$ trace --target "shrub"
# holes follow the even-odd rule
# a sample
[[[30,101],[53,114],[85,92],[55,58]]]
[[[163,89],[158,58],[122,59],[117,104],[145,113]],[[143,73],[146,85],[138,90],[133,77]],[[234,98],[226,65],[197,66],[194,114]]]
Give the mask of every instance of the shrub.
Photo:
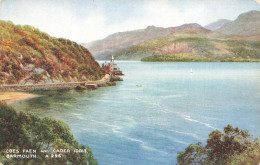
[[[13,108],[9,107],[4,103],[0,101],[0,157],[1,163],[8,164],[67,164],[67,163],[76,165],[83,164],[96,165],[97,161],[95,160],[91,150],[89,147],[80,144],[76,141],[71,132],[70,129],[64,122],[55,120],[48,118],[44,118],[42,119],[34,115],[21,112],[17,113]],[[18,149],[21,153],[22,149],[37,149],[37,159],[7,159],[5,150],[10,148],[14,149]],[[69,149],[72,151],[75,149],[87,149],[87,153],[76,153],[72,152],[68,153],[64,153],[61,158],[54,159],[46,158],[45,154],[41,154],[40,150],[47,150],[49,154],[55,149],[63,148]]]
[[[210,164],[215,165],[221,164],[225,165],[232,164],[248,164],[246,163],[256,164],[260,162],[260,144],[259,140],[252,137],[247,130],[241,130],[238,128],[234,128],[230,125],[224,128],[224,134],[218,130],[216,130],[209,134],[209,139],[208,137],[206,146],[203,146],[200,142],[196,144],[192,144],[187,147],[184,152],[179,152],[177,157],[179,165],[196,164]]]

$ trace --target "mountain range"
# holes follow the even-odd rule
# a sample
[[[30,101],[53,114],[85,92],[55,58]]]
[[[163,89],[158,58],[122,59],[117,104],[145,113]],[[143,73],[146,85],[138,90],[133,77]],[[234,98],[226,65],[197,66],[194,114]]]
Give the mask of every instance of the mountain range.
[[[194,23],[195,24],[185,24],[181,26],[175,27],[166,28],[151,26],[149,26],[145,29],[135,30],[133,31],[121,32],[113,34],[107,37],[103,40],[100,40],[92,42],[86,44],[82,44],[83,46],[87,48],[94,54],[95,58],[99,60],[106,59],[108,60],[112,54],[121,49],[122,49],[133,46],[134,45],[154,39],[169,36],[170,34],[184,32],[194,32],[201,31],[206,33],[210,31],[209,30],[204,28],[198,24]]]
[[[145,29],[117,33],[110,35],[104,39],[82,45],[89,49],[98,60],[108,60],[111,56],[113,54],[117,60],[140,60],[149,56],[177,54],[183,57],[189,57],[189,60],[193,58],[197,60],[203,59],[207,61],[258,61],[260,52],[259,48],[260,36],[260,11],[249,11],[251,12],[244,13],[238,16],[238,18],[233,21],[225,20],[222,19],[215,22],[204,27],[196,23],[186,24],[176,27],[163,28],[161,27],[149,26]]]

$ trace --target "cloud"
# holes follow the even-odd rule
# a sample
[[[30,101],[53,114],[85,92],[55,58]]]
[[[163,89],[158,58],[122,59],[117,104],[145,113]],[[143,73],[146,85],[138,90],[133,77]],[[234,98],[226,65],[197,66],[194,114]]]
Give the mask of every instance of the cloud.
[[[43,1],[30,3],[21,3],[15,7],[11,7],[14,13],[4,16],[6,20],[10,20],[17,24],[28,24],[36,27],[45,32],[56,37],[63,37],[79,42],[88,42],[106,37],[108,35],[117,32],[145,28],[150,25],[165,27],[180,25],[184,23],[195,22],[194,17],[195,16],[199,17],[204,11],[204,6],[196,6],[182,10],[176,6],[171,6],[168,0],[162,0],[158,1],[147,1],[135,11],[135,13],[125,17],[123,20],[115,23],[110,23],[112,19],[118,19],[116,18],[111,18],[111,16],[100,8],[87,11],[80,15],[68,6],[60,5],[55,5],[53,6],[48,3],[43,3]],[[203,22],[202,18],[198,19],[198,21]],[[136,15],[136,13],[140,13],[140,15]]]
[[[158,1],[149,3],[145,9],[145,20],[149,21],[150,24],[154,23],[154,25],[166,27],[169,26],[174,26],[182,24],[185,22],[187,23],[191,23],[202,19],[196,19],[196,17],[200,16],[203,14],[204,10],[204,6],[202,5],[198,5],[190,7],[188,6],[184,8],[182,8],[179,6],[175,6],[171,5],[168,1],[164,0],[166,1]]]
[[[200,16],[205,12],[205,8],[203,5],[195,6],[191,8],[182,9],[174,6],[171,6],[167,0],[162,0],[160,1],[150,2],[144,5],[142,9],[142,15],[135,17],[130,17],[126,19],[118,24],[114,25],[105,25],[105,29],[111,33],[108,34],[114,33],[120,31],[124,31],[138,29],[145,28],[150,25],[152,25],[162,27],[168,27],[181,25],[185,23],[193,23],[197,21],[199,23],[206,23],[205,19]]]
[[[77,42],[89,42],[95,40],[104,38],[108,35],[113,33],[145,28],[150,25],[153,25],[161,27],[169,27],[181,25],[185,23],[198,23],[202,25],[205,25],[221,18],[234,19],[241,13],[257,7],[246,7],[248,2],[253,2],[254,6],[257,6],[253,0],[249,1],[235,0],[183,0],[180,4],[180,0],[163,0],[157,1],[145,0],[139,3],[139,1],[126,1],[123,3],[116,3],[117,0],[110,1],[105,3],[100,1],[70,0],[55,1],[47,0],[10,0],[0,4],[0,19],[13,21],[16,24],[28,24],[36,27],[43,31],[48,33],[53,36],[67,38]],[[232,10],[230,10],[230,6],[232,6]]]
[[[91,41],[96,39],[103,38],[105,33],[107,36],[106,30],[107,32],[106,23],[106,17],[102,14],[98,13],[94,13],[89,16],[83,21],[78,22],[78,23],[80,26],[81,27],[76,27],[74,28],[78,28],[78,36],[80,36],[81,37],[77,39],[81,41],[82,42],[87,41]]]

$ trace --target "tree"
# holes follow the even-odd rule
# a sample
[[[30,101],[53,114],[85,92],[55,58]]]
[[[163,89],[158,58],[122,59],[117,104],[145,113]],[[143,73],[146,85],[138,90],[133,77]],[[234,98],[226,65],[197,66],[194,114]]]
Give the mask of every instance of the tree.
[[[217,164],[215,165],[222,164],[246,164],[247,162],[251,162],[260,163],[260,145],[259,140],[252,137],[247,130],[241,130],[238,128],[234,128],[230,125],[226,126],[223,133],[218,130],[216,130],[209,134],[209,138],[207,139],[207,143],[205,147],[200,143],[190,145],[186,148],[184,152],[178,152],[178,164],[182,165],[191,164]]]
[[[17,113],[14,109],[9,107],[4,103],[0,102],[0,157],[1,163],[8,164],[68,164],[66,163],[72,164],[79,165],[83,164],[96,165],[97,161],[95,160],[91,150],[89,147],[79,144],[73,136],[68,126],[64,122],[55,120],[48,118],[44,118],[42,119],[34,115],[21,112]],[[37,159],[6,159],[6,149],[12,149],[10,148],[19,150],[21,154],[22,149],[37,149]],[[72,152],[68,153],[64,153],[61,158],[55,159],[50,159],[45,157],[45,154],[41,154],[41,150],[47,150],[50,155],[54,149],[68,149],[72,151],[75,149],[87,149],[87,153],[76,153]]]

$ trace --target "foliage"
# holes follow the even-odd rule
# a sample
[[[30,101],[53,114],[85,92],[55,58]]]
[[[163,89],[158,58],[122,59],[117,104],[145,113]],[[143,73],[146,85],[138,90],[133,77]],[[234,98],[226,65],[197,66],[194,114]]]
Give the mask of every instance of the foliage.
[[[207,62],[211,60],[207,58],[202,56],[197,55],[183,54],[170,54],[168,55],[160,55],[150,56],[142,59],[142,61],[147,62]]]
[[[222,58],[224,57],[215,58],[210,55],[204,55],[206,56],[187,54],[183,54],[179,53],[181,54],[174,54],[158,55],[150,56],[142,58],[141,61],[146,62],[260,62],[260,59],[256,59],[240,58]]]
[[[71,78],[81,81],[83,76],[91,80],[96,80],[102,78],[105,74],[90,52],[85,48],[72,41],[66,39],[60,38],[59,39],[52,37],[47,34],[42,32],[35,28],[27,25],[25,26],[14,25],[12,22],[0,21],[0,72],[7,73],[2,83],[9,84],[19,83],[26,79],[33,79],[32,74],[46,74],[34,72],[36,68],[46,70],[52,80],[54,79],[62,82]],[[76,69],[78,65],[83,65],[88,68],[85,72],[80,72]],[[43,82],[47,79],[45,75],[38,76],[37,82]],[[32,70],[26,70],[25,68],[30,65],[34,66]]]
[[[93,165],[97,164],[97,163],[93,156],[92,152],[90,148],[80,144],[76,141],[71,132],[69,127],[65,123],[61,121],[57,121],[49,118],[45,118],[41,119],[34,115],[21,112],[17,113],[13,108],[9,107],[4,103],[0,101],[0,159],[2,163],[7,164],[67,164],[67,163],[76,165],[83,164],[88,164]],[[23,149],[37,149],[37,159],[11,159],[6,158],[6,149],[18,149],[21,153]],[[45,154],[41,154],[41,150],[53,151],[53,149],[70,149],[71,153],[62,153],[62,158],[45,158]],[[74,153],[73,150],[76,149],[87,149],[87,153]]]
[[[218,130],[213,131],[209,136],[206,146],[204,146],[200,143],[190,145],[186,148],[184,152],[178,152],[178,164],[182,165],[193,164],[203,164],[207,165],[209,164],[216,165],[223,164],[228,165],[245,164],[249,163],[252,164],[256,164],[260,162],[260,144],[259,140],[252,137],[247,130],[241,130],[238,128],[234,128],[230,125],[224,128],[224,133],[222,133]]]

